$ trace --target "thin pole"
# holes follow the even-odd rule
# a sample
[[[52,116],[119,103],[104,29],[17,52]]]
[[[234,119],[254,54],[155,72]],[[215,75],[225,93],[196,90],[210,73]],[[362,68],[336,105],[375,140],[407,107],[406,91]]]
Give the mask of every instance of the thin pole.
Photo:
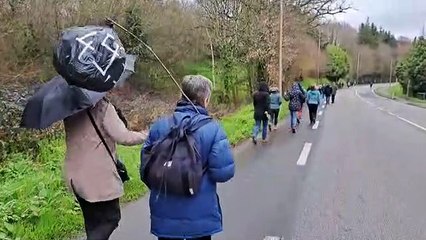
[[[390,64],[390,72],[389,81],[389,85],[393,84],[392,83],[392,79],[393,65],[393,59],[391,59]]]
[[[411,80],[409,77],[408,81],[407,90],[406,97],[409,97],[410,90]]]
[[[282,94],[283,72],[283,48],[282,50],[283,46],[283,0],[280,0],[280,28],[279,49],[280,47],[279,52],[279,91],[282,96]]]
[[[214,51],[213,46],[212,39],[207,28],[206,27],[206,32],[210,42],[211,55],[212,65],[212,77],[213,85],[213,89],[216,89],[215,72],[215,64]]]
[[[356,79],[356,85],[358,85],[359,78],[359,74],[360,60],[360,54],[358,51],[357,58],[357,65],[356,76],[357,74]]]
[[[317,59],[317,84],[319,84],[320,80],[320,62],[321,46],[321,33],[322,33],[320,29],[319,31],[318,38],[318,42]]]

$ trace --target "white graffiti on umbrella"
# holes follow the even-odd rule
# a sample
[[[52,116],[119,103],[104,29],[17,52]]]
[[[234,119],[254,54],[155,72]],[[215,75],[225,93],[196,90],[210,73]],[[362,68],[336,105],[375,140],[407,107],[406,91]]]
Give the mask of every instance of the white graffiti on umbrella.
[[[101,44],[105,48],[112,53],[112,56],[107,66],[103,69],[95,62],[97,61],[92,60],[92,64],[99,70],[103,77],[104,76],[105,76],[107,72],[112,65],[115,60],[119,55],[120,50],[124,51],[124,49],[121,49],[120,45],[116,42],[114,36],[110,35],[112,34],[107,34],[107,35],[104,39]],[[84,45],[83,49],[80,53],[78,57],[80,61],[82,57],[85,52],[90,49],[90,50],[94,51],[96,50],[92,47],[93,41],[86,42],[85,39],[91,37],[96,36],[98,32],[94,31],[87,34],[80,38],[76,38],[76,40],[80,43]],[[115,49],[113,49],[106,43],[108,39],[112,39],[114,44]],[[110,79],[110,75],[109,74],[104,82],[106,82]],[[113,83],[116,84],[116,80],[113,80]]]

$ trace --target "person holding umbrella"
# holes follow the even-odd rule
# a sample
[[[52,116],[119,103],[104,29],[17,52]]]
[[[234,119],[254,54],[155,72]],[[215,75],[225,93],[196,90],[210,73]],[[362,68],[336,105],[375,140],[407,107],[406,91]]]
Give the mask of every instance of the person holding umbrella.
[[[142,144],[146,137],[143,133],[129,131],[118,115],[114,107],[108,100],[104,98],[97,103],[93,108],[83,111],[64,120],[66,137],[66,144],[67,148],[65,162],[65,170],[66,180],[69,186],[74,192],[82,210],[85,222],[86,231],[88,239],[108,239],[117,226],[120,220],[120,210],[119,199],[123,194],[123,185],[114,163],[111,159],[116,156],[116,144],[129,145],[127,146]]]
[[[105,96],[119,85],[133,73],[135,57],[125,53],[117,34],[109,27],[87,26],[70,28],[63,32],[59,43],[55,50],[53,63],[57,71],[61,76],[57,76],[43,86],[28,102],[24,110],[21,126],[26,128],[43,129],[58,121],[64,120],[66,143],[66,153],[64,167],[66,184],[76,197],[83,214],[87,240],[107,240],[117,227],[121,217],[119,199],[123,194],[123,183],[129,179],[125,166],[117,157],[116,144],[129,145],[140,145],[146,138],[145,134],[128,130],[114,107]]]

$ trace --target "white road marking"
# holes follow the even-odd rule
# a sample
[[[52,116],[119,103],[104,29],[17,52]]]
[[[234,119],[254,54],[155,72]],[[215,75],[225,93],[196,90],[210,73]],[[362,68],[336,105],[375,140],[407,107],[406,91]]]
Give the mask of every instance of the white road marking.
[[[322,116],[323,112],[324,111],[319,111],[318,116]]]
[[[308,143],[306,142],[302,150],[298,160],[297,163],[298,166],[302,166],[306,165],[307,160],[309,156],[312,147],[312,143]]]
[[[396,114],[389,111],[387,111],[381,107],[376,106],[378,107],[375,108],[381,111],[385,112],[392,116],[393,116],[406,123],[410,124],[410,125],[415,127],[421,130],[426,132],[426,127],[424,127],[420,125],[402,117]],[[375,107],[375,105],[367,100],[360,96],[357,90],[355,90],[355,94],[363,101],[369,104],[374,107]],[[378,95],[372,89],[373,94],[377,97],[381,97],[379,96]]]
[[[316,121],[312,128],[314,130],[318,129],[319,125],[320,122],[318,121]]]
[[[424,131],[426,131],[426,128],[415,123],[404,118],[397,115],[395,115],[397,118],[411,125]]]
[[[373,106],[375,105],[371,102],[365,99],[359,95],[358,90],[355,90],[355,93],[357,97],[358,97],[363,101],[372,106]]]
[[[283,238],[282,237],[272,236],[267,236],[263,239],[266,240],[283,240]]]

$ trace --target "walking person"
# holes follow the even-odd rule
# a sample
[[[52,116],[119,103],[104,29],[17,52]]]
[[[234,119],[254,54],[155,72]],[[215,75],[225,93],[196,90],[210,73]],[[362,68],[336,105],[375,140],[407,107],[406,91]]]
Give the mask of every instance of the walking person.
[[[326,100],[326,104],[328,105],[330,104],[330,100],[332,93],[332,89],[330,85],[328,83],[324,88],[324,93]]]
[[[300,98],[301,104],[302,102],[302,107],[300,109],[297,113],[297,124],[300,124],[303,116],[303,104],[305,103],[306,95],[307,92],[306,91],[302,85],[301,83],[303,82],[303,76],[301,73],[300,75],[296,80],[298,86],[300,91],[303,93],[303,98]]]
[[[290,126],[293,133],[296,133],[296,129],[298,122],[298,112],[300,111],[305,100],[305,94],[301,91],[299,86],[298,83],[294,83],[290,91],[286,94],[286,98],[289,102],[290,120]]]
[[[105,98],[100,101],[91,109],[83,111],[64,120],[66,139],[65,175],[67,184],[75,195],[81,208],[84,219],[87,240],[108,240],[113,231],[117,228],[121,217],[119,199],[123,194],[123,183],[117,170],[116,163],[116,144],[129,145],[137,145],[142,143],[146,137],[144,134],[127,130],[127,129],[117,113],[115,107]]]
[[[315,86],[311,86],[307,94],[307,102],[309,110],[310,122],[312,124],[314,124],[316,121],[318,106],[320,105],[321,99],[321,95],[319,91]]]
[[[270,102],[270,114],[271,118],[270,120],[270,124],[273,125],[273,129],[276,130],[278,122],[280,109],[282,102],[282,98],[278,88],[277,87],[273,87],[272,89],[271,87]]]
[[[148,138],[143,147],[141,154],[141,179],[145,181],[150,176],[156,176],[160,174],[163,181],[160,188],[151,187],[149,203],[151,215],[151,232],[160,240],[182,240],[186,239],[197,240],[210,240],[212,235],[222,231],[222,214],[217,189],[217,183],[223,183],[229,180],[234,176],[235,168],[231,147],[226,135],[220,124],[209,116],[207,109],[212,90],[212,86],[210,80],[202,76],[185,76],[181,85],[183,92],[189,99],[183,97],[178,103],[172,116],[160,119],[153,124],[150,130]],[[187,147],[186,142],[182,149],[178,142],[177,145],[171,144],[173,148],[178,148],[171,158],[166,156],[164,164],[158,164],[155,170],[153,165],[149,165],[154,159],[161,160],[164,144],[171,143],[162,139],[168,140],[173,130],[182,125],[187,126],[198,126],[193,129],[187,128],[185,136],[192,138],[195,149],[191,151],[198,159],[190,161],[199,163],[199,174],[193,175],[194,171],[181,163],[189,157],[185,155]],[[197,192],[191,191],[184,195],[166,191],[173,188],[179,182],[186,186],[197,186]],[[199,185],[192,185],[194,178],[198,180]],[[167,175],[173,173],[167,169],[178,170],[173,175]],[[154,169],[153,175],[149,175],[150,169]],[[167,182],[167,176],[175,177]],[[175,157],[179,157],[179,161],[173,161]],[[194,190],[190,188],[183,187],[187,190]],[[194,154],[195,150],[199,154]]]
[[[336,95],[337,93],[338,87],[336,83],[334,83],[331,88],[332,88],[332,94],[331,101],[333,105],[335,102]]]
[[[257,139],[260,129],[262,132],[262,142],[267,142],[268,122],[268,117],[267,115],[270,109],[270,105],[269,88],[266,82],[260,82],[258,90],[253,96],[254,116],[255,124],[253,130],[252,140],[254,144],[257,144]]]

